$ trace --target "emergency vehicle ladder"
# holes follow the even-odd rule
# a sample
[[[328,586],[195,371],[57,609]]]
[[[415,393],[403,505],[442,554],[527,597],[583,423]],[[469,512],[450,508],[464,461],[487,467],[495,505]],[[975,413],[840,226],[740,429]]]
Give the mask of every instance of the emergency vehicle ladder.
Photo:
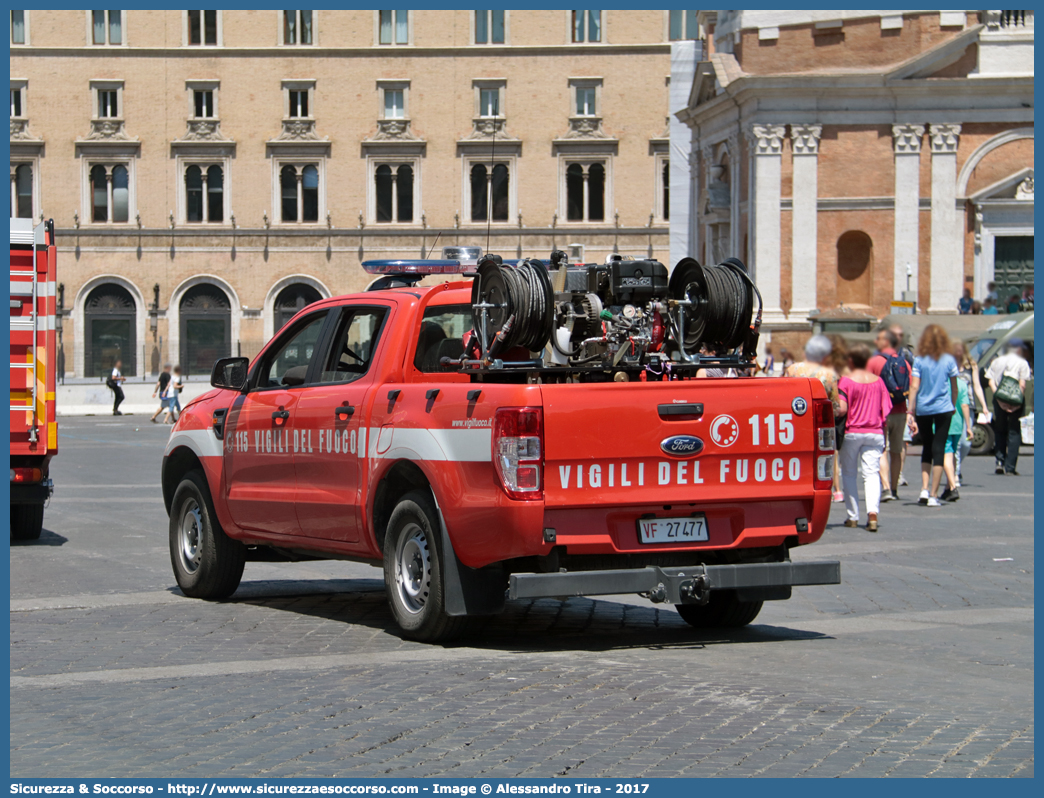
[[[31,386],[29,394],[30,404],[10,406],[10,412],[33,412],[33,422],[29,434],[29,440],[33,442],[37,441],[38,413],[37,357],[38,335],[38,307],[39,287],[37,259],[40,248],[46,245],[45,232],[46,226],[43,222],[34,229],[30,220],[16,219],[11,219],[11,245],[32,245],[33,251],[31,266],[31,293],[24,290],[29,287],[24,280],[11,280],[11,310],[21,308],[24,300],[14,298],[15,295],[26,296],[31,295],[31,311],[29,317],[12,316],[10,322],[10,331],[31,331],[32,336],[29,348],[30,362],[10,362],[10,370],[21,369],[32,370]],[[11,278],[24,278],[27,274],[24,269],[10,268]]]

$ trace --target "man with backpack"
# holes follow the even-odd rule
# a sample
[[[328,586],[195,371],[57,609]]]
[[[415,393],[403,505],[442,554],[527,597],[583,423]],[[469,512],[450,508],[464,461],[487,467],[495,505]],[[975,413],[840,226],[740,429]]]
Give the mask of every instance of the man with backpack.
[[[883,379],[892,402],[892,408],[887,418],[885,431],[886,449],[882,459],[882,480],[888,480],[883,487],[882,501],[890,501],[898,498],[898,488],[902,475],[904,440],[904,431],[906,427],[907,400],[909,395],[911,370],[910,364],[899,349],[900,339],[893,330],[881,328],[877,333],[876,342],[878,353],[868,363],[867,370]]]

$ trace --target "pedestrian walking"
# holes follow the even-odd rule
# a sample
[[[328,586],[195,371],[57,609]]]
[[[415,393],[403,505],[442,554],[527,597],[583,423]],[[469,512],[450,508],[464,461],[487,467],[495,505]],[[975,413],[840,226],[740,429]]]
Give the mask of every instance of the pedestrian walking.
[[[770,345],[766,345],[765,352],[765,359],[764,364],[761,369],[765,376],[773,376],[773,373],[775,365],[775,359]]]
[[[963,441],[968,440],[970,450],[971,422],[969,392],[967,383],[958,375],[957,385],[956,408],[951,420],[946,441],[944,453],[944,473],[948,482],[948,487],[940,497],[941,501],[957,501],[959,497],[959,482],[958,478],[960,450]]]
[[[813,335],[805,345],[805,360],[793,363],[785,370],[784,375],[788,377],[811,378],[819,379],[826,391],[828,397],[832,402],[836,420],[842,416],[837,394],[838,374],[826,362],[831,354],[832,344],[825,335]],[[839,490],[839,485],[834,485],[832,501],[839,503],[844,501],[843,493]],[[839,448],[842,441],[838,439],[837,444]],[[835,472],[837,463],[835,452]]]
[[[1028,350],[1021,338],[1013,338],[1008,342],[1006,354],[994,359],[987,372],[987,376],[993,395],[993,427],[995,435],[995,474],[1017,475],[1017,463],[1021,439],[1021,419],[1024,413],[1026,381],[1031,378],[1031,368],[1028,362]]]
[[[877,354],[870,359],[866,370],[882,379],[889,394],[891,409],[885,422],[885,450],[882,456],[880,468],[883,494],[882,501],[886,502],[898,499],[898,488],[903,475],[904,445],[903,434],[906,427],[907,402],[909,397],[911,369],[905,358],[899,352],[900,340],[892,329],[880,328],[876,336]]]
[[[999,299],[999,298],[995,282],[989,282],[987,285],[987,293],[984,298],[984,305],[988,302],[992,301],[995,306]]]
[[[922,489],[917,503],[933,507],[941,506],[937,495],[943,474],[946,441],[957,395],[957,364],[950,352],[951,347],[947,332],[938,324],[929,324],[922,333],[912,371],[908,415],[908,424],[913,435],[920,432],[922,441],[921,467],[922,473]]]
[[[888,389],[881,378],[867,370],[870,353],[869,347],[859,343],[848,351],[848,373],[841,377],[838,387],[839,401],[846,422],[845,443],[840,455],[843,490],[848,518],[845,522],[845,527],[857,527],[859,523],[859,481],[862,480],[867,512],[867,530],[877,532],[881,489],[880,466],[885,443],[886,424],[893,405]]]
[[[966,434],[961,438],[956,458],[955,470],[958,488],[963,480],[962,475],[962,466],[971,449],[974,425],[979,413],[987,413],[987,404],[983,393],[978,365],[970,356],[967,349],[962,341],[958,340],[953,343],[953,353],[959,369],[959,378],[967,384],[970,421]]]
[[[172,380],[171,373],[171,366],[169,363],[164,365],[163,369],[159,375],[157,382],[152,395],[155,398],[158,394],[160,401],[160,406],[149,420],[153,423],[157,423],[157,419],[160,413],[164,413],[164,423],[168,422],[170,415],[170,398],[168,394],[169,387]]]
[[[843,494],[840,463],[840,454],[844,444],[847,418],[845,412],[835,412],[835,438],[836,446],[834,454],[834,464],[832,492],[836,501],[839,497],[843,501]],[[839,380],[849,372],[847,343],[842,336],[834,334],[827,337],[831,344],[830,356],[825,364],[832,368]]]
[[[121,373],[122,361],[118,358],[114,364],[111,374],[106,381],[106,385],[113,391],[114,396],[113,415],[118,416],[123,415],[119,410],[120,404],[124,401],[125,395],[121,385],[125,380]]]
[[[781,375],[785,375],[787,371],[795,362],[792,356],[786,348],[782,348],[780,351]]]
[[[176,422],[181,413],[180,395],[184,388],[184,379],[181,366],[178,364],[173,367],[173,371],[170,388],[170,393],[171,397],[170,408],[172,420]]]

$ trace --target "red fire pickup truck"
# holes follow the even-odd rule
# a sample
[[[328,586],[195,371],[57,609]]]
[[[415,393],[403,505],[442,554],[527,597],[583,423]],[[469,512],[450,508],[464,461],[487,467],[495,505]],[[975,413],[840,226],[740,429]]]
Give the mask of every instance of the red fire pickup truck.
[[[221,599],[235,592],[247,561],[350,560],[382,565],[391,611],[405,635],[432,642],[460,634],[469,615],[496,614],[508,599],[636,593],[674,605],[693,626],[740,626],[753,621],[764,601],[790,598],[792,586],[840,582],[839,562],[791,563],[789,549],[816,541],[823,533],[829,510],[834,440],[833,409],[820,382],[806,379],[696,379],[679,373],[670,378],[556,376],[552,369],[458,369],[474,319],[472,282],[458,280],[427,289],[409,285],[319,301],[303,309],[252,361],[229,357],[215,364],[211,391],[188,404],[171,433],[162,466],[163,495],[170,519],[171,559],[178,585],[190,597]]]

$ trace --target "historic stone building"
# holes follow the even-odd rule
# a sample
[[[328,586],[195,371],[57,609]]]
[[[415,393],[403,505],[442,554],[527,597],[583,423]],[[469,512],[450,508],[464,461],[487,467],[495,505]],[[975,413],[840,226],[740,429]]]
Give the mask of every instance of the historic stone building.
[[[1033,11],[828,11],[809,12],[769,11],[703,11],[698,14],[706,57],[692,64],[688,100],[677,113],[670,146],[677,174],[688,160],[687,180],[672,183],[671,256],[688,253],[712,263],[734,254],[749,262],[765,300],[767,328],[795,339],[807,336],[809,312],[845,306],[882,316],[908,291],[922,313],[955,313],[964,287],[983,299],[989,281],[1008,293],[1033,280]],[[685,78],[683,65],[673,81]]]
[[[98,377],[120,355],[129,374],[154,373],[163,361],[181,362],[193,375],[208,371],[215,357],[232,352],[251,356],[296,309],[321,296],[360,290],[369,282],[360,261],[388,257],[417,257],[450,244],[477,244],[510,257],[570,248],[572,256],[600,260],[609,252],[668,259],[669,167],[667,124],[671,41],[696,36],[695,11],[75,11],[11,11],[11,215],[56,219],[64,300],[65,371],[68,375]]]

